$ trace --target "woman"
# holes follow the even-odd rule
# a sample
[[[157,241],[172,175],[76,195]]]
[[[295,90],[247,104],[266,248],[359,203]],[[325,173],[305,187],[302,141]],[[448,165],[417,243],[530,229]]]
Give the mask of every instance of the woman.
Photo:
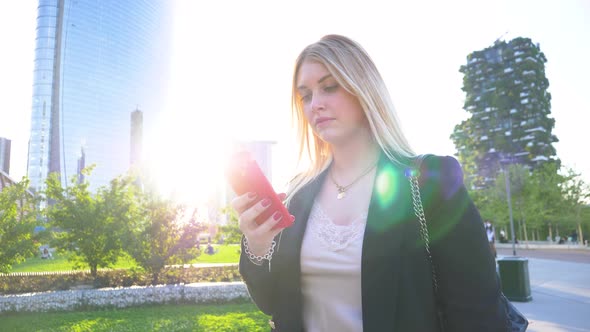
[[[295,224],[281,231],[272,229],[279,222],[272,217],[259,226],[253,219],[271,205],[266,198],[250,207],[258,194],[250,193],[235,198],[231,203],[238,212],[240,227],[244,235],[239,269],[253,299],[262,311],[272,316],[271,328],[281,331],[439,331],[438,311],[442,311],[448,331],[506,331],[506,313],[500,301],[500,288],[496,277],[494,260],[489,250],[483,224],[463,185],[461,168],[454,158],[429,156],[420,163],[420,188],[430,235],[430,249],[437,274],[438,296],[434,296],[431,266],[419,232],[419,223],[415,214],[407,171],[416,165],[416,157],[402,133],[384,82],[371,59],[360,45],[344,36],[328,35],[303,50],[296,62],[293,79],[293,107],[299,130],[300,156],[307,151],[312,162],[308,170],[294,178],[286,197],[287,206],[295,218]]]

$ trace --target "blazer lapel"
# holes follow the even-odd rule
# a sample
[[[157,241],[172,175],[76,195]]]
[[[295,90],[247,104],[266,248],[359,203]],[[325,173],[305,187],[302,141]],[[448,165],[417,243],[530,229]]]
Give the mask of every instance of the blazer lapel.
[[[406,228],[412,211],[409,203],[410,193],[410,187],[405,175],[405,170],[403,166],[393,164],[388,158],[383,155],[380,161],[373,189],[363,241],[362,266],[362,301],[364,330],[370,331],[377,330],[393,330],[395,326],[394,316],[396,311],[398,287],[400,275],[397,270],[402,264],[402,245]]]
[[[291,244],[286,250],[292,250],[285,253],[293,256],[298,260],[289,263],[297,263],[297,271],[300,271],[300,259],[301,245],[309,216],[316,196],[319,191],[327,173],[325,170],[312,182],[298,193],[291,203],[289,209],[296,218],[293,226],[288,228],[283,231],[282,237]]]
[[[281,301],[285,301],[285,305],[279,307],[284,308],[288,308],[286,312],[278,313],[282,318],[283,326],[288,326],[290,331],[301,331],[303,328],[301,324],[303,319],[302,308],[303,304],[301,290],[301,246],[307,223],[308,218],[315,198],[325,178],[326,172],[324,171],[312,182],[301,190],[293,199],[289,207],[289,211],[296,217],[294,224],[290,227],[283,230],[276,254],[277,258],[272,260],[273,264],[281,266],[274,271],[280,271],[280,275],[278,278]],[[281,241],[289,245],[280,246]]]

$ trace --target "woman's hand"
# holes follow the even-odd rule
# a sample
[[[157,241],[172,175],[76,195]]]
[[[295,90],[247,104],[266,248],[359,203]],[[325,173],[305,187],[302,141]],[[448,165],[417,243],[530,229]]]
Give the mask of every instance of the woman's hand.
[[[240,229],[247,239],[250,252],[257,256],[262,256],[266,254],[271,247],[272,242],[276,235],[280,233],[282,229],[273,229],[274,226],[281,220],[282,216],[278,211],[272,215],[265,221],[259,225],[255,220],[261,213],[270,207],[271,203],[270,198],[264,198],[255,204],[250,206],[257,198],[257,193],[250,192],[232,199],[231,205],[237,212],[239,216],[238,221]],[[286,196],[283,192],[278,196],[282,201]]]

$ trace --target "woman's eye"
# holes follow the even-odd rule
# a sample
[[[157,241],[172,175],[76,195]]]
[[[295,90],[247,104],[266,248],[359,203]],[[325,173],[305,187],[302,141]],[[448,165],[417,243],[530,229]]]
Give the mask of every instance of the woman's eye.
[[[327,92],[333,92],[337,90],[338,86],[339,85],[330,85],[332,86],[328,86],[323,89]]]
[[[306,94],[301,96],[301,101],[305,102],[309,102],[311,99],[311,94]]]

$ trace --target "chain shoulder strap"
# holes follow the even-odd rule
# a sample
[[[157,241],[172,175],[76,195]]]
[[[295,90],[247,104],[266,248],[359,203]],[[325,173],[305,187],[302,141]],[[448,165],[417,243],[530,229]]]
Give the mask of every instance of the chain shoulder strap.
[[[431,267],[432,278],[433,286],[435,293],[438,293],[438,284],[436,270],[433,261],[431,251],[430,252],[429,236],[424,209],[421,197],[418,177],[420,173],[419,170],[422,162],[428,155],[422,155],[416,158],[416,170],[410,170],[408,173],[408,178],[411,186],[411,190],[414,212],[420,223],[420,228],[419,230],[421,238],[424,243],[425,250]]]
[[[435,296],[438,296],[438,284],[436,270],[433,261],[429,243],[429,236],[424,209],[421,197],[418,176],[419,172],[415,170],[409,170],[407,176],[411,186],[411,190],[414,212],[420,223],[420,236],[424,243],[425,250],[431,267],[433,287],[434,288]],[[522,332],[526,331],[529,323],[525,316],[520,313],[502,293],[501,298],[507,314],[507,329],[510,331],[517,331]],[[441,331],[447,331],[444,315],[438,307],[439,322],[441,325]],[[418,159],[417,168],[420,169],[420,163],[425,158],[421,156]]]

